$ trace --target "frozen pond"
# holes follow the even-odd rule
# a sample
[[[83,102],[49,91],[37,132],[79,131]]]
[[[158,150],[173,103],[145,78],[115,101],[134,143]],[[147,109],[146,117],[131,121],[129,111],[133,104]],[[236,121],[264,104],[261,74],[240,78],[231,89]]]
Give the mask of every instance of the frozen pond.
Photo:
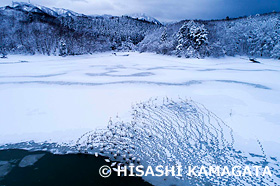
[[[181,59],[163,55],[131,53],[128,57],[124,53],[120,53],[116,56],[109,53],[68,57],[63,58],[52,56],[11,56],[7,59],[1,59],[0,64],[0,132],[0,138],[1,144],[32,140],[38,141],[69,142],[76,139],[85,132],[94,128],[106,126],[110,117],[118,115],[124,118],[129,116],[128,112],[132,104],[141,101],[145,101],[151,97],[162,97],[167,96],[175,99],[179,97],[192,99],[203,104],[233,128],[237,139],[250,148],[256,148],[250,141],[258,139],[262,142],[266,150],[276,153],[280,146],[280,139],[277,131],[280,131],[280,86],[279,82],[280,76],[280,64],[278,60],[263,59],[261,64],[255,64],[241,57],[214,59]]]
[[[260,64],[253,63],[243,57],[212,59],[183,59],[153,54],[141,53],[118,53],[116,56],[110,53],[90,55],[62,57],[50,56],[11,56],[7,59],[0,59],[0,145],[27,141],[60,143],[73,145],[82,134],[93,129],[106,127],[110,118],[117,116],[124,119],[131,118],[130,108],[132,104],[157,97],[162,98],[166,96],[175,100],[182,98],[191,99],[203,105],[218,116],[233,130],[236,148],[251,154],[247,156],[254,158],[254,154],[262,154],[261,149],[256,140],[259,140],[267,156],[279,158],[280,140],[279,136],[280,126],[280,61],[269,59],[260,59]],[[3,162],[4,175],[12,168],[10,163]],[[30,158],[37,161],[38,156]],[[20,144],[13,147],[20,148]]]

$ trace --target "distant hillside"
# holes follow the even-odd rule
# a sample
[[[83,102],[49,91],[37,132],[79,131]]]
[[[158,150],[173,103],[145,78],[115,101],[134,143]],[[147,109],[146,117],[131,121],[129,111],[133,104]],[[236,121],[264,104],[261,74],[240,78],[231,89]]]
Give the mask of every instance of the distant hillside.
[[[141,13],[137,13],[135,14],[131,14],[127,16],[140,20],[146,21],[160,25],[162,24],[161,22],[154,18],[146,15],[143,13],[139,14]]]
[[[204,20],[186,20],[175,23],[163,25],[155,19],[144,15],[144,14],[132,16],[88,16],[64,9],[51,8],[25,3],[13,3],[13,5],[0,8],[0,51],[3,55],[10,54],[29,54],[62,55],[60,56],[86,54],[95,52],[112,51],[126,51],[130,50],[144,52],[153,52],[181,57],[194,57],[201,58],[210,56],[215,57],[240,55],[244,55],[252,57],[267,57],[280,58],[280,13],[273,13],[233,19],[202,21]]]
[[[0,26],[1,30],[0,35],[0,49],[2,53],[22,53],[35,54],[37,53],[49,55],[72,55],[92,53],[97,51],[122,50],[135,50],[137,44],[143,40],[147,33],[152,32],[161,26],[142,20],[137,20],[127,16],[117,17],[87,16],[63,9],[51,9],[26,3],[15,3],[11,6],[7,6],[0,9]]]
[[[210,56],[215,57],[225,56],[244,55],[251,57],[267,57],[280,58],[280,13],[270,13],[266,14],[225,20],[186,20],[167,25],[146,36],[144,40],[139,45],[139,51],[145,51],[154,52],[171,55],[176,55],[180,57],[198,57],[198,58]]]

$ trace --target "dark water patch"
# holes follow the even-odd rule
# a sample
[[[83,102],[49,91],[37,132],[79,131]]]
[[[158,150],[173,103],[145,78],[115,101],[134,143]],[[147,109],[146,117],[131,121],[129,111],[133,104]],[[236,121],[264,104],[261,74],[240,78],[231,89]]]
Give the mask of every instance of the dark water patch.
[[[138,177],[118,177],[114,170],[109,178],[104,178],[99,175],[99,168],[104,165],[110,166],[110,164],[105,162],[103,157],[100,156],[96,157],[92,155],[82,154],[75,154],[57,155],[46,152],[32,152],[24,150],[2,150],[0,153],[0,161],[8,161],[13,167],[7,175],[3,177],[0,181],[0,185],[15,186],[25,185],[32,186],[50,186],[48,185],[57,186],[65,185],[70,186],[94,186],[92,185],[101,186],[113,186],[111,185],[120,186],[132,185],[137,186],[149,186],[150,184],[144,181]],[[39,154],[43,154],[45,155],[32,165],[24,167],[20,167],[18,162],[27,156],[33,155],[37,155]]]

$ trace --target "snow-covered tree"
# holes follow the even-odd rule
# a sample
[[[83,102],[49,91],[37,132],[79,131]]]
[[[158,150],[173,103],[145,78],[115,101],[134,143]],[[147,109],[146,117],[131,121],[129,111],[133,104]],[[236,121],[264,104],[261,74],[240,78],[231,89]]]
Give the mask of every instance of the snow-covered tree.
[[[188,29],[187,33],[188,43],[188,49],[190,46],[201,55],[204,56],[208,55],[208,46],[207,48],[208,42],[208,32],[204,25],[199,23],[195,23],[194,21],[190,21],[187,25]],[[192,57],[201,57],[196,55]]]
[[[166,27],[165,27],[161,35],[160,41],[163,43],[164,42],[167,40],[167,34]]]
[[[187,36],[188,24],[189,23],[185,22],[184,23],[179,30],[176,36],[177,36],[177,43],[178,43],[176,47],[176,54],[179,58],[180,57],[184,56],[184,50],[186,46],[187,40]]]
[[[274,58],[276,58],[280,60],[280,41],[278,44],[274,46],[273,50],[271,52],[271,56]]]
[[[66,44],[64,40],[61,40],[60,42],[59,55],[63,57],[64,57],[68,54],[67,49],[67,48]]]
[[[208,36],[208,32],[207,30],[203,24],[198,24],[193,21],[191,21],[187,24],[188,28],[187,36],[191,43],[190,43],[195,49],[199,49],[203,44],[208,44],[208,39],[207,34]]]
[[[177,36],[178,43],[176,47],[176,55],[180,57],[183,56],[188,58],[191,57],[196,57],[194,58],[200,57],[200,53],[204,56],[207,54],[208,50],[207,46],[208,44],[208,36],[207,38],[208,32],[206,28],[205,28],[203,24],[200,24],[193,21],[188,21],[190,22],[185,22],[178,31]]]
[[[196,50],[191,46],[189,46],[185,52],[185,57],[188,58],[200,58],[200,55],[197,50]]]

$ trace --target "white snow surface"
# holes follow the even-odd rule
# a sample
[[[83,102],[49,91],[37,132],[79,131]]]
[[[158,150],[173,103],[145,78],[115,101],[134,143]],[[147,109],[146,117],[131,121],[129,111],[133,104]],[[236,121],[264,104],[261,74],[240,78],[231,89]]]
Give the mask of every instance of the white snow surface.
[[[62,8],[58,8],[52,7],[54,8],[50,8],[43,6],[37,5],[29,3],[21,2],[13,2],[11,6],[15,8],[21,9],[21,10],[29,12],[37,12],[38,10],[55,17],[60,16],[81,16],[84,14],[80,14],[70,10]]]
[[[6,59],[0,59],[0,145],[15,143],[32,140],[40,142],[74,143],[83,133],[96,128],[104,128],[111,117],[119,116],[124,119],[130,117],[129,111],[132,104],[147,100],[152,97],[163,97],[167,96],[175,100],[179,97],[192,99],[204,105],[218,116],[233,129],[235,138],[235,145],[242,151],[261,153],[256,140],[260,140],[267,155],[279,157],[280,141],[279,133],[280,129],[280,62],[272,59],[257,59],[262,62],[256,65],[243,57],[229,57],[217,59],[184,59],[148,53],[132,53],[117,53],[117,57],[110,53],[105,53],[89,55],[64,57],[35,55],[36,56],[11,55]]]

